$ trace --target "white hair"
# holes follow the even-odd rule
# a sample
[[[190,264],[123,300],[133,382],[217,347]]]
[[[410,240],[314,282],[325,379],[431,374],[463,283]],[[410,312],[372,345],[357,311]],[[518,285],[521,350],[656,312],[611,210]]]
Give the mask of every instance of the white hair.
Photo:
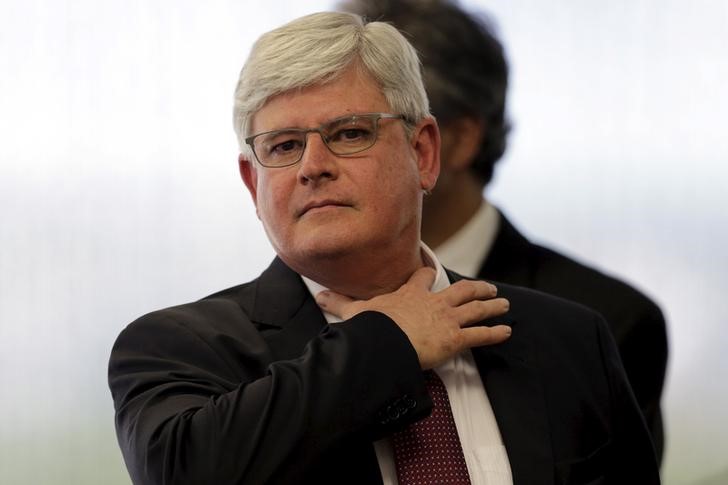
[[[429,104],[421,76],[421,65],[415,50],[396,28],[384,22],[367,23],[357,14],[325,12],[304,16],[262,35],[255,43],[241,72],[234,95],[234,126],[241,152],[250,152],[244,140],[248,136],[252,117],[272,96],[313,85],[333,81],[351,65],[358,62],[380,86],[383,94],[393,112],[404,115],[409,124],[415,124],[429,115]]]

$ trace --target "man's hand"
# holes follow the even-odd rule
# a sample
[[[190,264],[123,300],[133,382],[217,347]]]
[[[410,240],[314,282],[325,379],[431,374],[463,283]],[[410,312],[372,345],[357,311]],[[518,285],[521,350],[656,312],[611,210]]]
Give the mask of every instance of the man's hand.
[[[485,319],[505,314],[509,307],[509,302],[503,298],[496,298],[497,290],[495,286],[482,281],[460,280],[442,291],[434,293],[429,290],[435,280],[435,272],[429,268],[421,268],[413,274],[407,282],[394,292],[377,296],[369,300],[355,300],[331,291],[320,292],[315,298],[320,307],[339,318],[346,320],[361,312],[371,310],[386,314],[404,331],[417,352],[421,367],[425,369],[436,367],[458,353],[472,347],[495,344],[505,341],[511,334],[511,328],[503,324],[492,327],[469,327]]]

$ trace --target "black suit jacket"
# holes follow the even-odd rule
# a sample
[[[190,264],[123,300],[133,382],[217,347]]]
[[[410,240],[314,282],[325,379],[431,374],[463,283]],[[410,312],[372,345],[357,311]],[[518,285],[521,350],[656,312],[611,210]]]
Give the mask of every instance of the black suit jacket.
[[[339,324],[328,325],[300,277],[277,258],[258,279],[189,304],[154,312],[133,322],[120,335],[113,348],[109,368],[109,382],[115,404],[118,441],[135,484],[257,484],[261,483],[382,484],[372,441],[385,437],[429,413],[431,406],[415,351],[398,325],[381,313],[367,311]],[[513,336],[502,345],[472,349],[503,437],[516,485],[658,483],[657,467],[650,439],[625,377],[613,341],[601,317],[586,308],[539,293],[502,284],[500,294],[510,299],[511,311],[498,321],[513,325]]]
[[[498,281],[534,289],[580,303],[595,310],[604,316],[616,341],[625,370],[654,441],[659,461],[662,456],[664,440],[660,403],[666,369],[668,351],[666,325],[661,311],[651,300],[627,284],[544,247],[531,243],[501,214],[500,227],[492,248],[478,274],[479,278]]]

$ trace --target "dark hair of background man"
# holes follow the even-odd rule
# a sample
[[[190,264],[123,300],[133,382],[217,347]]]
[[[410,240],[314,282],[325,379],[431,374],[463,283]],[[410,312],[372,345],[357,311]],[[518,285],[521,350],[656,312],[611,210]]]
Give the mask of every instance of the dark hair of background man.
[[[506,116],[506,96],[508,80],[508,67],[503,48],[494,35],[492,23],[484,16],[470,16],[456,6],[446,2],[424,0],[414,1],[367,0],[360,2],[351,1],[342,3],[342,9],[360,14],[371,21],[382,20],[394,24],[416,48],[423,64],[423,77],[430,101],[432,113],[441,124],[464,116],[485,120],[486,128],[480,151],[471,167],[484,185],[490,182],[494,172],[494,166],[505,152],[507,136],[510,126]],[[428,19],[427,25],[421,22],[422,17]],[[417,15],[412,15],[413,9],[417,9]]]

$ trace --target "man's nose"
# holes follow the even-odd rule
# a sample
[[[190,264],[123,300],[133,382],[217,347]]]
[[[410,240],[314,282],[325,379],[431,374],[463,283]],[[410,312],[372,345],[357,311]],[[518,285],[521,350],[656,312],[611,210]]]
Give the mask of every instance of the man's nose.
[[[299,165],[299,181],[303,184],[320,181],[322,179],[336,179],[338,176],[338,159],[327,147],[320,133],[314,131],[307,134],[306,146]]]

